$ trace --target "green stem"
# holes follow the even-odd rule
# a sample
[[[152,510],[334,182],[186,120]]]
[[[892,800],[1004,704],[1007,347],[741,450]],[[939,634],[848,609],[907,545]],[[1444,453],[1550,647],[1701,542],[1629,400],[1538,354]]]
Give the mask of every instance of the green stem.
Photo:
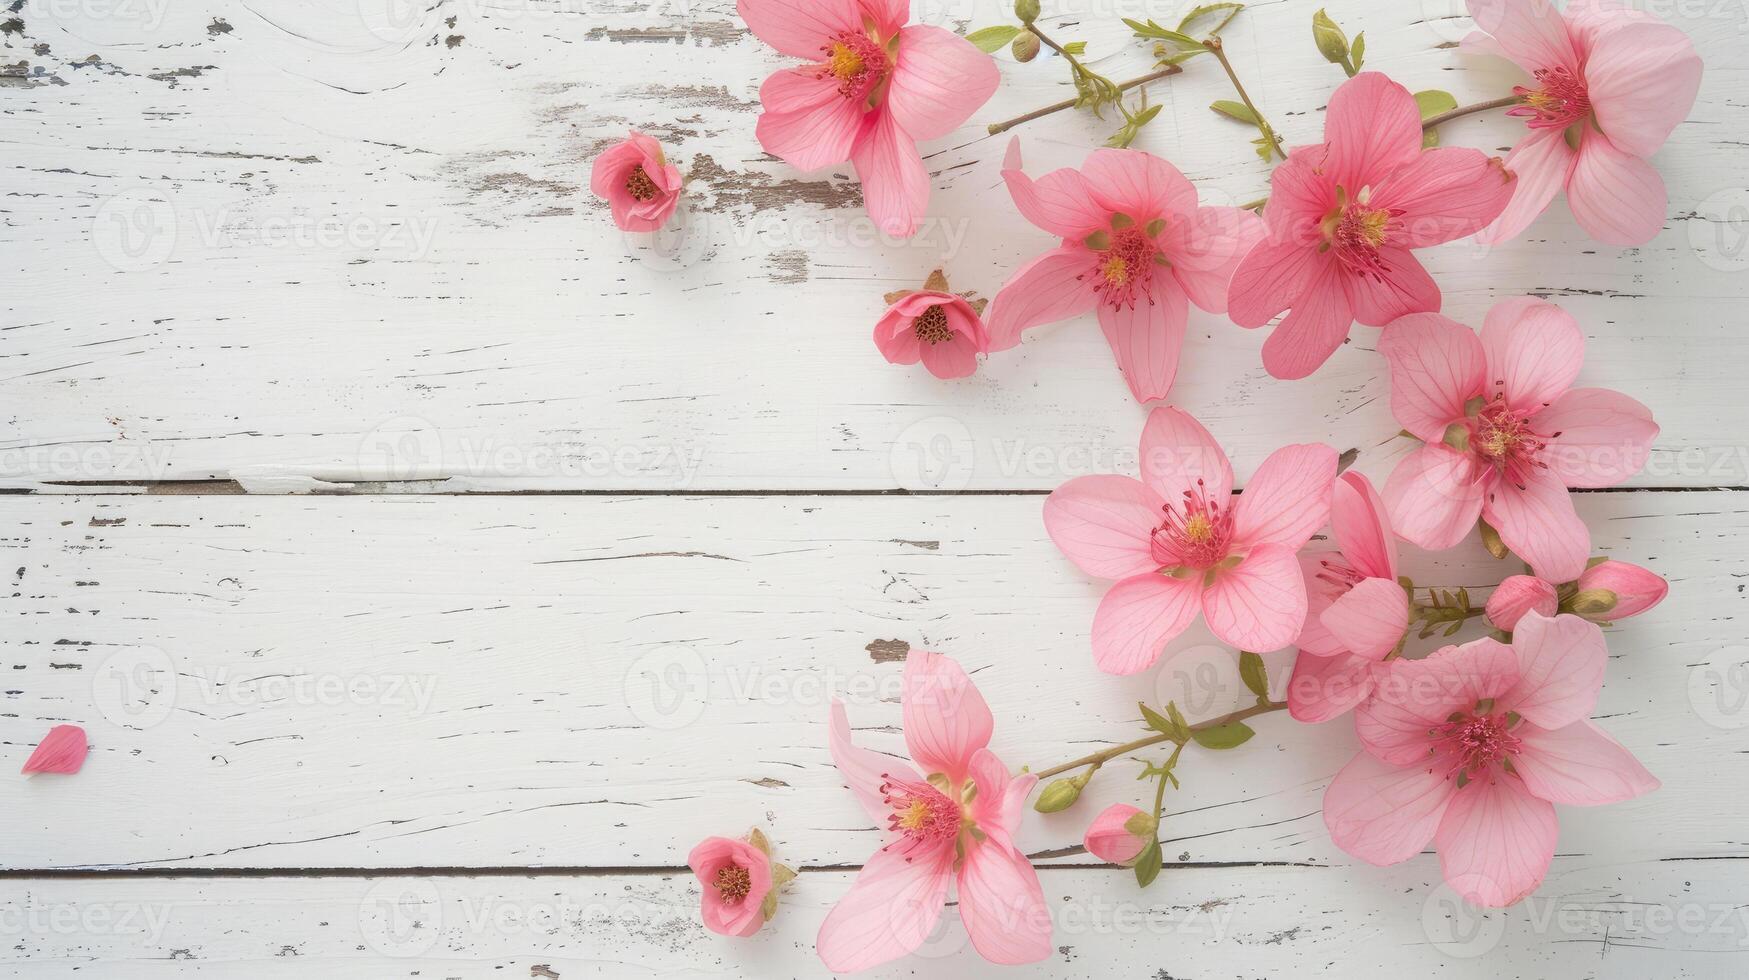
[[[1035,775],[1041,780],[1069,771],[1087,766],[1099,766],[1112,759],[1141,749],[1172,740],[1181,747],[1186,743],[1177,741],[1165,734],[1156,734],[1077,759],[1046,770],[1035,771]],[[1258,704],[1190,727],[1191,732],[1210,730],[1266,713],[1286,709],[1287,703],[1270,701]]]
[[[1512,106],[1523,101],[1516,95],[1505,97],[1471,105],[1458,107],[1424,119],[1422,125],[1424,130],[1431,129],[1445,122],[1473,113]]]
[[[1264,138],[1269,149],[1284,162],[1287,158],[1286,153],[1281,149],[1279,141],[1273,129],[1250,97],[1224,51],[1224,46],[1220,37],[1214,35],[1203,42],[1204,48],[1215,55],[1232,82],[1242,102],[1251,113],[1261,134]]]
[[[1075,107],[1080,99],[1069,99],[987,127],[989,133],[994,136],[1021,124],[1035,120],[1044,116]],[[1117,89],[1121,92],[1183,71],[1182,67],[1175,65],[1117,84]]]

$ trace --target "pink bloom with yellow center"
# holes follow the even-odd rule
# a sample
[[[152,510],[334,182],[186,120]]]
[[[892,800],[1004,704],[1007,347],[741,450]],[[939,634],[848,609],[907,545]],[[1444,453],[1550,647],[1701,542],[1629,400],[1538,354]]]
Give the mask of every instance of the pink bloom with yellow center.
[[[639,232],[655,231],[664,226],[677,208],[683,182],[678,168],[667,162],[663,149],[654,138],[633,129],[628,137],[598,155],[593,163],[591,177],[591,192],[609,203],[615,224],[624,231]]]
[[[743,937],[754,935],[765,921],[762,906],[773,885],[772,866],[768,855],[748,841],[712,836],[699,843],[689,854],[688,862],[700,883],[702,892],[701,912],[704,923],[712,931],[726,936]]]
[[[952,292],[944,272],[939,269],[932,273],[921,291],[900,290],[886,295],[889,307],[875,327],[874,342],[889,363],[907,365],[921,363],[937,378],[950,379],[969,376],[976,371],[978,355],[989,349],[988,333],[981,315],[986,301]]]

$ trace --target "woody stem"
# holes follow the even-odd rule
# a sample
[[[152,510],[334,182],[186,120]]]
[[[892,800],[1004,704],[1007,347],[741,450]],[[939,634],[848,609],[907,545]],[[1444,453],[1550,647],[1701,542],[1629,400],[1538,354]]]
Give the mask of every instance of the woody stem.
[[[1458,107],[1427,118],[1422,121],[1423,130],[1428,130],[1448,121],[1467,115],[1488,110],[1512,106],[1522,101],[1519,96],[1514,95],[1470,105]]]
[[[1203,42],[1204,48],[1215,55],[1232,82],[1242,102],[1250,112],[1271,153],[1285,161],[1287,157],[1280,144],[1275,132],[1250,97],[1225,53],[1223,43],[1219,35],[1209,38]]]
[[[1086,766],[1097,766],[1117,757],[1151,746],[1170,741],[1182,747],[1185,743],[1165,734],[1156,734],[1099,752],[1044,770],[1033,772],[1040,780]],[[1214,729],[1266,713],[1286,709],[1287,703],[1268,701],[1189,727],[1193,733]]]
[[[1026,113],[1009,120],[988,126],[987,130],[992,135],[999,134],[1021,124],[1061,111],[1075,107],[1079,99],[1070,99]],[[1123,91],[1182,72],[1182,67],[1175,65],[1117,84],[1117,90]]]

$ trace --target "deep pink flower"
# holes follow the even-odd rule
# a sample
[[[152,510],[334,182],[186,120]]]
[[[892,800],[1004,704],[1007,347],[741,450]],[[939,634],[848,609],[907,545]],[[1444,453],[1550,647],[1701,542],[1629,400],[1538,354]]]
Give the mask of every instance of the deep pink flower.
[[[781,53],[814,63],[773,73],[760,88],[762,111],[755,130],[762,148],[801,170],[815,170],[850,160],[861,180],[867,211],[883,231],[900,237],[915,234],[927,205],[930,181],[916,143],[948,135],[989,99],[1000,82],[995,61],[964,39],[940,27],[906,24],[910,16],[909,0],[737,0],[737,10],[754,34]]]
[[[38,745],[21,769],[22,773],[46,773],[69,774],[77,773],[82,767],[88,753],[87,735],[81,727],[74,725],[55,725]]]
[[[1557,192],[1564,188],[1575,220],[1595,239],[1613,245],[1639,245],[1651,240],[1665,224],[1667,198],[1663,180],[1648,160],[1692,109],[1703,67],[1687,35],[1655,17],[1608,0],[1569,0],[1564,15],[1545,0],[1469,0],[1469,9],[1481,31],[1466,38],[1465,49],[1508,58],[1533,76],[1530,84],[1513,89],[1524,101],[1509,114],[1523,118],[1529,130],[1508,155],[1507,166],[1519,176],[1510,205],[1477,239],[1490,244],[1514,238],[1548,207]]]
[[[1136,807],[1126,804],[1113,804],[1100,813],[1088,828],[1084,836],[1084,846],[1089,853],[1102,860],[1125,867],[1133,866],[1143,852],[1155,839],[1155,819]]]
[[[1100,149],[1090,154],[1080,171],[1064,168],[1034,181],[1023,173],[1018,140],[1010,142],[1003,175],[1018,209],[1034,225],[1063,239],[1062,245],[1022,267],[996,295],[990,318],[992,351],[1016,346],[1024,329],[1094,311],[1134,397],[1142,402],[1167,396],[1176,375],[1191,302],[1209,313],[1227,310],[1227,286],[1239,261],[1263,235],[1262,221],[1250,211],[1225,207],[1199,207],[1194,187],[1172,164],[1140,150]]]
[[[1014,778],[987,747],[994,726],[991,713],[968,675],[949,657],[913,649],[907,658],[901,692],[905,741],[921,773],[898,759],[854,746],[843,705],[834,702],[831,709],[830,748],[835,764],[870,817],[897,836],[867,861],[848,893],[833,908],[820,929],[816,949],[828,969],[836,973],[858,971],[897,959],[915,950],[930,935],[942,911],[950,882],[957,880],[958,910],[975,949],[986,959],[1003,965],[1035,962],[1051,955],[1051,922],[1036,871],[1012,841],[1037,778],[1027,773]]]
[[[669,220],[677,206],[683,182],[678,168],[667,162],[662,147],[654,138],[633,130],[628,137],[598,155],[592,166],[591,192],[609,202],[615,224],[624,231],[645,232],[658,230]]]
[[[1165,644],[1186,629],[1201,611],[1217,638],[1244,651],[1269,652],[1293,643],[1308,611],[1306,585],[1295,553],[1329,517],[1337,452],[1323,444],[1289,445],[1268,456],[1238,499],[1232,498],[1233,471],[1225,454],[1198,420],[1175,408],[1157,408],[1151,412],[1141,438],[1142,481],[1115,475],[1079,477],[1056,489],[1045,502],[1045,528],[1061,551],[1088,575],[1118,581],[1100,603],[1091,632],[1095,662],[1103,671],[1133,675],[1155,664]]]
[[[1501,582],[1487,600],[1485,611],[1488,622],[1500,631],[1511,632],[1522,617],[1531,611],[1545,617],[1555,616],[1560,606],[1556,587],[1538,577],[1527,575],[1514,575]]]
[[[1402,538],[1433,551],[1455,546],[1481,518],[1498,531],[1502,541],[1541,577],[1554,583],[1578,579],[1590,553],[1589,531],[1575,512],[1567,488],[1607,487],[1626,481],[1644,466],[1658,429],[1645,405],[1609,389],[1572,387],[1582,365],[1584,338],[1574,318],[1556,305],[1527,297],[1502,301],[1487,313],[1480,338],[1469,328],[1437,314],[1412,314],[1385,329],[1378,348],[1389,362],[1392,410],[1404,429],[1426,443],[1397,466],[1384,491],[1393,526]]]
[[[1272,376],[1287,379],[1304,378],[1321,366],[1347,337],[1352,322],[1381,327],[1408,313],[1438,311],[1441,292],[1411,251],[1471,235],[1496,218],[1511,197],[1513,179],[1498,160],[1471,148],[1445,147],[1423,150],[1420,114],[1409,91],[1380,73],[1364,72],[1344,83],[1329,100],[1323,144],[1294,149],[1272,175],[1272,192],[1264,213],[1269,236],[1240,262],[1229,289],[1229,316],[1242,327],[1261,327],[1284,310],[1291,310],[1263,345],[1263,362]]]
[[[921,291],[900,291],[886,295],[889,307],[875,327],[874,340],[877,347],[890,363],[905,365],[921,363],[937,378],[946,379],[965,377],[976,372],[977,356],[989,350],[989,336],[981,315],[985,302],[951,292],[945,274],[939,269],[932,273]]]
[[[771,864],[767,853],[748,841],[719,837],[710,837],[696,845],[689,855],[688,863],[700,882],[702,893],[701,911],[704,924],[712,931],[726,936],[745,937],[753,935],[766,921],[761,908],[774,883]]]
[[[1356,730],[1365,748],[1335,777],[1324,798],[1324,820],[1333,840],[1348,853],[1374,864],[1394,864],[1419,854],[1431,839],[1436,843],[1446,883],[1474,904],[1493,907],[1512,905],[1541,883],[1556,847],[1557,823],[1553,804],[1588,806],[1626,800],[1657,789],[1659,782],[1622,746],[1589,721],[1603,680],[1608,655],[1600,628],[1575,616],[1543,617],[1533,612],[1519,622],[1510,647],[1491,638],[1443,649],[1421,661],[1393,660],[1374,696],[1356,709]]]
[[[1592,561],[1575,582],[1556,584],[1530,575],[1515,575],[1502,582],[1489,599],[1486,608],[1488,621],[1498,629],[1511,633],[1520,617],[1532,610],[1546,616],[1567,612],[1604,625],[1639,615],[1659,604],[1668,592],[1668,583],[1655,573],[1631,563],[1599,559]]]
[[[1408,594],[1398,582],[1397,546],[1381,499],[1368,478],[1353,471],[1342,474],[1334,484],[1330,523],[1339,550],[1303,553],[1300,558],[1307,585],[1308,610],[1296,644],[1299,648],[1287,693],[1290,715],[1303,722],[1322,722],[1349,710],[1372,693],[1374,671],[1402,640],[1409,625]]]

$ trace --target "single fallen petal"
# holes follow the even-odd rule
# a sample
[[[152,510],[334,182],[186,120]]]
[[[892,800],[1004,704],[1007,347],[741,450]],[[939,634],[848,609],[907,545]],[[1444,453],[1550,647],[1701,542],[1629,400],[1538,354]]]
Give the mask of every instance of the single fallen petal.
[[[58,725],[51,729],[29,758],[21,771],[26,774],[40,772],[71,774],[80,771],[88,752],[88,743],[86,733],[81,727],[73,725]]]

